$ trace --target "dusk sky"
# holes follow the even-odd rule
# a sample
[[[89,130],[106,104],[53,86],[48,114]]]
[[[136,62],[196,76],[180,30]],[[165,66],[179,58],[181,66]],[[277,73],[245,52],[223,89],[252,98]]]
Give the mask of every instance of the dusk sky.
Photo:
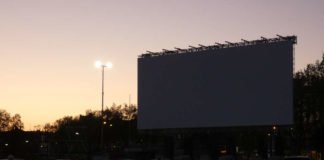
[[[225,0],[221,1],[211,0],[122,0],[115,1],[102,0],[0,0],[0,109],[4,109],[11,114],[19,113],[22,117],[26,130],[30,130],[36,125],[42,125],[48,122],[52,122],[66,115],[74,116],[85,113],[86,109],[101,110],[101,72],[93,66],[96,60],[111,61],[115,66],[110,70],[106,70],[105,92],[105,102],[108,107],[113,103],[120,104],[129,103],[129,98],[131,94],[131,104],[137,104],[137,56],[147,51],[159,51],[163,49],[188,48],[188,45],[197,46],[198,44],[211,45],[217,42],[224,43],[224,41],[238,42],[242,38],[248,40],[258,39],[262,36],[272,38],[279,34],[284,36],[295,35],[299,38],[295,50],[295,71],[302,69],[308,64],[321,59],[324,48],[324,1],[277,0],[271,1],[250,0],[240,1]]]

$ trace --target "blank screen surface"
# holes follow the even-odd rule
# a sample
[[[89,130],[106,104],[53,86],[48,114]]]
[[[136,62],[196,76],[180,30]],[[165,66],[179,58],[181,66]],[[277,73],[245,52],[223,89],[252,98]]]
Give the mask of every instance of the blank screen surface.
[[[138,129],[192,128],[219,127],[254,126],[279,125],[288,125],[293,124],[292,89],[293,65],[293,44],[290,42],[278,42],[244,46],[184,53],[143,58],[138,58]]]

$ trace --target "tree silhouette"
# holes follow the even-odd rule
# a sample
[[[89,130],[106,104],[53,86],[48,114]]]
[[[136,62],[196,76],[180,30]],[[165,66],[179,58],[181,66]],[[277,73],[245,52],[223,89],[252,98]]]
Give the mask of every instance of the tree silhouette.
[[[7,131],[9,130],[10,118],[10,114],[5,110],[0,109],[0,132],[3,131]]]
[[[23,122],[21,120],[21,116],[19,114],[15,114],[12,118],[10,115],[6,110],[0,109],[0,132],[14,130],[23,130],[24,126]]]
[[[297,72],[294,77],[294,91],[295,121],[298,143],[299,141],[298,148],[310,150],[312,149],[317,150],[323,150],[324,121],[324,53],[321,61],[317,61],[313,64],[308,64],[306,68],[302,71]]]
[[[81,115],[73,117],[71,116],[66,116],[57,120],[53,123],[46,123],[43,127],[44,132],[48,133],[47,142],[53,151],[51,151],[64,158],[64,155],[75,156],[84,156],[82,157],[76,157],[76,159],[83,159],[87,155],[92,155],[99,151],[100,133],[100,129],[102,122],[101,115],[101,111],[97,111],[87,110],[85,115]],[[106,107],[103,112],[104,130],[104,142],[106,150],[110,150],[112,152],[116,152],[123,147],[127,145],[132,141],[136,141],[137,135],[136,121],[137,115],[137,107],[134,105],[118,105],[114,104],[110,107]]]
[[[19,114],[15,114],[12,118],[11,116],[10,123],[10,130],[18,130],[16,129],[20,130],[23,130],[24,126],[23,122],[21,120],[21,116]]]

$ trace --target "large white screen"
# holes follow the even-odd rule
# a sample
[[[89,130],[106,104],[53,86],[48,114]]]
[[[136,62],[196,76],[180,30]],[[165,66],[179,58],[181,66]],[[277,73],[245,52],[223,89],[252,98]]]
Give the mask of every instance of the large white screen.
[[[198,52],[177,54],[143,58],[138,58],[138,129],[188,128],[215,127],[253,126],[276,125],[288,125],[293,123],[292,90],[293,62],[293,44],[287,40],[282,42],[268,43],[203,51]]]

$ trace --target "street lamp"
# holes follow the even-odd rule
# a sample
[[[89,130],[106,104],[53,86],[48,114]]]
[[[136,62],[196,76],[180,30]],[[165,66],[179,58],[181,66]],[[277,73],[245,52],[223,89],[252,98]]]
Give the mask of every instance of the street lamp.
[[[104,133],[103,135],[104,124],[103,115],[104,99],[104,70],[107,66],[108,69],[111,69],[113,65],[112,64],[111,62],[108,62],[105,64],[100,61],[96,61],[95,64],[96,68],[101,68],[102,70],[102,93],[101,110],[101,126],[100,143],[100,147],[103,151],[104,148],[103,147]]]
[[[272,138],[271,136],[271,141],[272,151],[271,152],[272,156],[275,156],[276,152],[276,143],[277,129],[279,129],[275,126],[272,127],[272,132],[274,133],[271,134]]]

